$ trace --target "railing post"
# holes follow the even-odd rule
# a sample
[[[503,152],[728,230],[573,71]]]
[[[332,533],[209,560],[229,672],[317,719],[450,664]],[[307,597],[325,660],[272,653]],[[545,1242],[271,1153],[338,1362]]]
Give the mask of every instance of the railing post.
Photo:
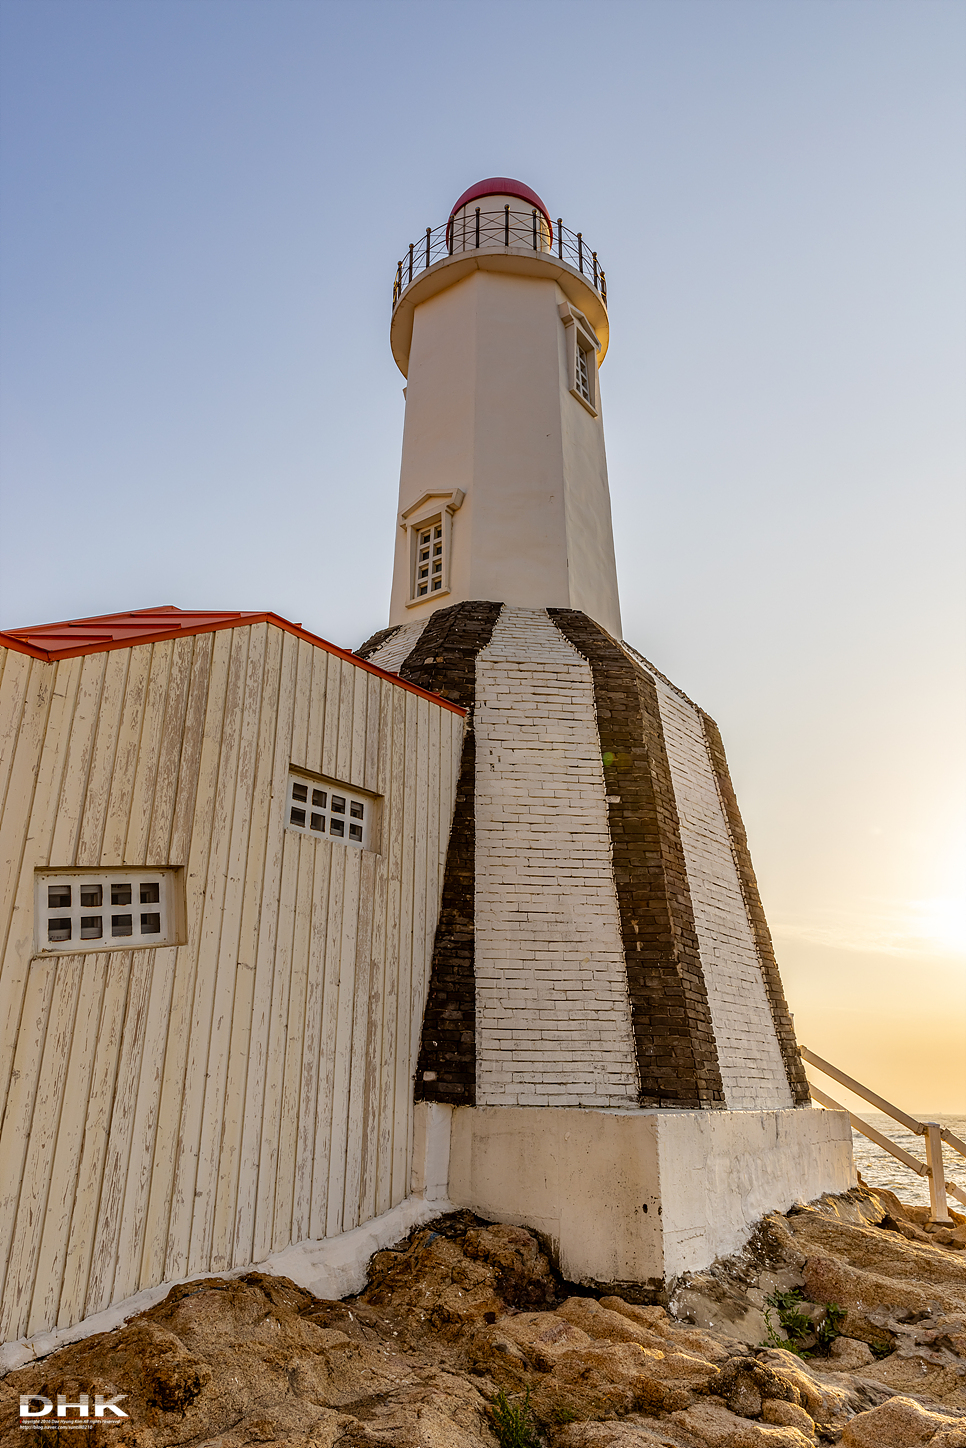
[[[425,268],[428,268],[430,264],[431,238],[431,228],[427,226],[426,233]]]
[[[478,249],[480,245],[480,209],[478,206],[475,210],[475,245]]]
[[[537,213],[535,208],[532,213],[532,220],[533,236],[532,243],[534,251],[537,251]]]
[[[451,257],[454,253],[455,229],[455,218],[451,218],[448,227],[449,241],[448,252]]]
[[[925,1139],[931,1212],[931,1221],[944,1224],[952,1224],[947,1205],[943,1159],[942,1152],[942,1128],[938,1123],[926,1123]]]
[[[409,245],[409,257],[408,278],[410,284],[413,278],[414,243]]]
[[[563,253],[562,220],[558,217],[557,222],[558,248],[558,255],[559,259],[563,260]]]
[[[397,267],[397,274],[394,300],[397,300],[402,291],[402,270],[403,264],[401,260],[400,260]]]
[[[509,206],[507,203],[504,208],[505,214],[504,243],[507,248],[509,245]]]
[[[598,289],[598,269],[597,254],[594,250],[592,254],[593,260],[593,280],[595,289]]]
[[[582,275],[584,270],[583,263],[582,232],[577,232],[578,246],[578,255],[579,269]]]

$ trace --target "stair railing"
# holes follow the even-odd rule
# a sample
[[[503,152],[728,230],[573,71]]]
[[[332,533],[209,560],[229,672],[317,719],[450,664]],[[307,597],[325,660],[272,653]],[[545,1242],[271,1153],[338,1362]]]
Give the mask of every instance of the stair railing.
[[[847,1112],[853,1128],[874,1142],[911,1170],[928,1180],[932,1222],[952,1224],[946,1200],[947,1193],[966,1206],[966,1191],[954,1184],[946,1182],[942,1152],[942,1141],[966,1157],[966,1143],[948,1128],[934,1122],[922,1122],[906,1113],[813,1052],[802,1046],[801,1053],[803,1060],[825,1075],[837,1081],[915,1134],[925,1138],[926,1162],[922,1162],[810,1082],[810,1094],[815,1101],[826,1108]]]

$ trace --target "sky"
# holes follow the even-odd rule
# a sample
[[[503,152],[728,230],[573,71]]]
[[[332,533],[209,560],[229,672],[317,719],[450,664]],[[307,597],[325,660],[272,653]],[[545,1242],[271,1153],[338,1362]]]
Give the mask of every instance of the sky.
[[[720,723],[798,1036],[808,1046],[913,1113],[966,1112],[966,923],[963,912],[964,528],[966,7],[957,0],[491,0],[483,7],[459,0],[2,0],[0,17],[0,629],[173,602],[184,608],[269,609],[349,648],[387,622],[404,386],[388,348],[391,287],[397,258],[478,178],[506,174],[525,181],[598,251],[607,272],[612,344],[600,374],[625,636]]]

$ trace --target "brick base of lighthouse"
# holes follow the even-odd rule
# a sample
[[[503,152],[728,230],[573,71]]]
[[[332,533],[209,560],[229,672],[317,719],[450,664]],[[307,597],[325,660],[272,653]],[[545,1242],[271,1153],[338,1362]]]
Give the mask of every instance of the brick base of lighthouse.
[[[423,1188],[444,1176],[449,1198],[492,1218],[532,1225],[556,1244],[562,1272],[575,1281],[654,1285],[737,1247],[760,1215],[854,1183],[847,1117],[813,1110],[718,732],[712,720],[645,660],[581,612],[470,602],[439,610],[426,621],[383,632],[359,650],[373,661],[468,708],[468,722],[414,1086],[424,1150]]]

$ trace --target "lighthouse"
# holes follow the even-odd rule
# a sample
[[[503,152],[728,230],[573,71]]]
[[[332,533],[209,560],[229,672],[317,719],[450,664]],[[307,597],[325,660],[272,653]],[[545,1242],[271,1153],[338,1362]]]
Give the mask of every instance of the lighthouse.
[[[444,221],[410,246],[396,266],[390,339],[407,397],[389,625],[361,648],[362,658],[468,710],[414,1083],[420,1185],[493,1218],[538,1228],[553,1242],[564,1275],[591,1284],[636,1283],[642,1294],[739,1246],[762,1213],[854,1184],[847,1119],[812,1107],[719,731],[711,718],[623,638],[604,443],[601,374],[610,339],[606,272],[595,248],[520,181],[494,176],[465,190]]]

